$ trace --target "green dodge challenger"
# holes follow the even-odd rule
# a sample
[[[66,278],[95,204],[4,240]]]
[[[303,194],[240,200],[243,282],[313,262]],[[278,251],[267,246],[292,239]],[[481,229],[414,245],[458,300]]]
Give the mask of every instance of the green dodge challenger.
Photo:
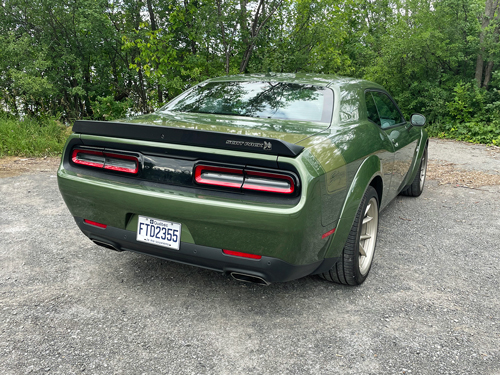
[[[407,123],[395,102],[383,87],[369,81],[331,76],[300,74],[256,74],[223,77],[206,81],[186,91],[153,114],[113,122],[77,121],[65,148],[58,174],[58,184],[63,198],[81,231],[96,244],[119,251],[134,251],[174,261],[228,273],[238,280],[263,284],[286,281],[317,273],[328,281],[358,286],[365,280],[371,268],[376,244],[380,210],[399,194],[419,196],[423,189],[426,174],[428,137],[424,129],[425,117],[415,113]]]

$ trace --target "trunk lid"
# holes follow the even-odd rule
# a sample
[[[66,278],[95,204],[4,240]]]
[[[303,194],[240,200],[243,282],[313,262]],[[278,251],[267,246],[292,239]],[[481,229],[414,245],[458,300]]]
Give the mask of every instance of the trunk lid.
[[[304,147],[296,144],[306,139],[329,128],[325,125],[311,122],[295,121],[290,121],[279,119],[249,118],[208,114],[159,112],[141,116],[129,119],[110,122],[90,121],[77,121],[72,129],[75,133],[96,135],[153,141],[158,142],[217,148],[266,154],[295,157],[301,153]]]

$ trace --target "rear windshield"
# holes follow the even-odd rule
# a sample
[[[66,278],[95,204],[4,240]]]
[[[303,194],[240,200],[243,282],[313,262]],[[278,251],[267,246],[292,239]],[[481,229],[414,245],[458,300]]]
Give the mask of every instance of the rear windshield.
[[[330,123],[333,109],[333,91],[325,87],[292,83],[276,82],[210,82],[196,86],[165,106],[162,110],[184,112],[245,116],[259,118],[285,119],[290,120]]]

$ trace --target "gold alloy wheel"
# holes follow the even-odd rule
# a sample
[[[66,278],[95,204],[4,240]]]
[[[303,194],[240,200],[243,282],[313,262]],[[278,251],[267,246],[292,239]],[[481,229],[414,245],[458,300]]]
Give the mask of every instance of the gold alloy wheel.
[[[376,198],[372,196],[366,208],[362,223],[361,232],[359,243],[359,272],[364,276],[368,273],[373,258],[378,230],[378,204]]]

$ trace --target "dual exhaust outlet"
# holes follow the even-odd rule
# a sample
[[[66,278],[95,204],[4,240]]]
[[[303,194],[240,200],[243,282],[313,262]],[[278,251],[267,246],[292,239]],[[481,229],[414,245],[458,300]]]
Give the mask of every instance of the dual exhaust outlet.
[[[269,282],[262,278],[258,276],[240,273],[238,272],[231,272],[230,275],[236,280],[255,284],[264,285],[266,286],[270,284]]]
[[[122,252],[123,251],[119,246],[114,244],[115,243],[100,240],[91,238],[91,241],[97,245],[105,248],[113,250],[118,252]]]
[[[264,285],[266,286],[271,284],[263,278],[258,276],[236,272],[230,272],[230,274],[234,279],[242,282],[246,282],[260,285]],[[100,240],[92,238],[91,241],[97,245],[109,249],[120,252],[124,251],[119,247],[119,246],[111,242],[105,241]]]

